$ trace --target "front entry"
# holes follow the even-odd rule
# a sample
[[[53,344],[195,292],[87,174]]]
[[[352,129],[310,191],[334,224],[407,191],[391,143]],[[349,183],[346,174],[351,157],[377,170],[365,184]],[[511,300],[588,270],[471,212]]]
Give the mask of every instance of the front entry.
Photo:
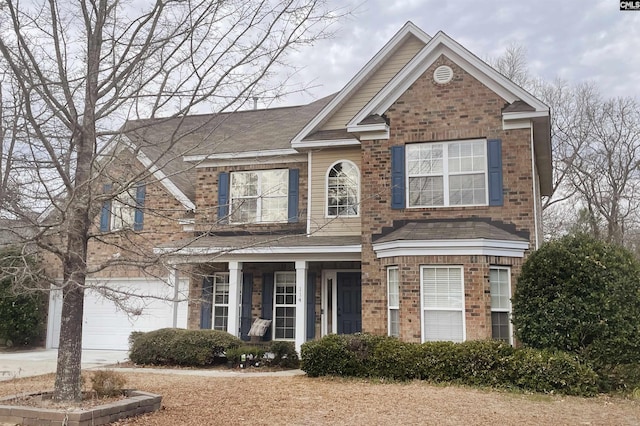
[[[361,272],[337,272],[337,334],[350,334],[362,331],[362,315],[361,276]]]

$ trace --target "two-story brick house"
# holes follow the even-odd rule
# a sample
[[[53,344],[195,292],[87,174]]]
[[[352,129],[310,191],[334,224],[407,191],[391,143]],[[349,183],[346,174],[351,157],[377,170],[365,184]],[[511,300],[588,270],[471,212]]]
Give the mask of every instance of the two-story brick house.
[[[550,113],[548,107],[490,67],[442,32],[431,37],[409,22],[338,93],[303,106],[184,117],[180,119],[130,122],[125,138],[142,162],[157,165],[156,175],[163,179],[138,200],[139,223],[156,195],[183,213],[168,226],[182,228],[157,239],[154,253],[166,256],[166,280],[189,295],[189,303],[176,302],[163,311],[164,322],[150,322],[124,330],[159,328],[166,325],[222,329],[245,338],[256,317],[273,320],[265,339],[293,340],[298,348],[304,341],[330,333],[369,332],[394,335],[409,341],[499,338],[512,341],[509,298],[524,258],[541,243],[541,197],[551,193]],[[180,152],[180,161],[163,162],[156,154],[182,134],[170,152]],[[101,214],[101,225],[108,229],[111,205]],[[144,232],[153,234],[157,225],[144,220]]]

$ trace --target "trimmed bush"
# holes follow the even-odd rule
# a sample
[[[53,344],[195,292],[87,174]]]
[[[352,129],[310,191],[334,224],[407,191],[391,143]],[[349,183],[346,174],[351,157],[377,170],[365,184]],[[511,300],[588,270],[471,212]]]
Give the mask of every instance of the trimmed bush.
[[[268,362],[274,366],[279,366],[285,368],[298,368],[300,363],[297,351],[295,349],[295,345],[293,342],[283,341],[273,341],[269,347],[269,351],[275,356]]]
[[[136,364],[149,365],[205,366],[212,365],[221,362],[227,350],[240,346],[241,340],[226,332],[215,330],[191,330],[167,328],[144,333],[133,333],[130,337],[130,344],[129,359]]]
[[[407,343],[391,337],[359,334],[355,335],[331,335],[302,345],[301,367],[310,377],[329,375],[359,377],[376,377],[397,380],[407,380],[420,379],[435,382],[453,382],[467,385],[517,389],[540,392],[552,392],[588,396],[597,392],[597,376],[592,369],[578,361],[576,357],[565,353],[513,348],[503,342],[489,341],[470,341],[458,344],[449,342]]]
[[[607,244],[584,235],[575,235],[547,243],[531,255],[524,264],[517,284],[513,302],[513,323],[518,337],[525,346],[541,349],[554,349],[575,354],[587,361],[598,371],[610,370],[610,366],[640,363],[640,264],[629,251],[621,247]]]

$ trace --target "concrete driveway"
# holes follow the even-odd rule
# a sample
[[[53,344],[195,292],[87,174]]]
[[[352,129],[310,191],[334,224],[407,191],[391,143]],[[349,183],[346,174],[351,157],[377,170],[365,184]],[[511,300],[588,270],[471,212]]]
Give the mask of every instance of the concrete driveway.
[[[33,350],[17,352],[0,352],[0,381],[23,377],[52,373],[56,372],[57,354],[57,349],[36,349]],[[113,365],[128,359],[128,351],[83,350],[82,355],[82,369],[88,369]]]

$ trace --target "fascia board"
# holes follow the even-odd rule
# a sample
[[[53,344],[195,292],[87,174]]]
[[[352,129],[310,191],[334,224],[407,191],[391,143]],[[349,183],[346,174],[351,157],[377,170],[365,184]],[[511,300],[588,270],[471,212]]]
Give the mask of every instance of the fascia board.
[[[352,138],[354,139],[325,140],[316,140],[308,141],[292,142],[292,147],[295,149],[309,149],[314,148],[335,147],[358,146],[362,145],[358,139]]]
[[[220,153],[218,154],[200,155],[184,156],[182,161],[189,162],[200,162],[208,160],[215,160],[238,159],[245,158],[268,157],[286,156],[299,154],[299,152],[294,149],[288,149],[264,150],[259,150],[239,152]]]
[[[529,243],[525,241],[515,241],[480,239],[473,239],[463,240],[454,239],[450,240],[403,240],[373,244],[373,249],[378,258],[401,256],[453,255],[477,255],[500,256],[516,257],[520,258],[524,257],[524,252],[529,249]]]
[[[227,247],[204,247],[192,248],[186,247],[178,250],[169,248],[154,248],[154,254],[166,254],[170,253],[176,255],[209,255],[221,253],[239,255],[278,254],[333,254],[337,253],[348,254],[350,253],[355,254],[361,253],[361,245],[348,245],[344,246],[289,246],[267,247],[245,247],[241,248]]]
[[[360,87],[370,74],[376,70],[403,41],[407,36],[412,35],[418,38],[426,44],[431,40],[430,36],[423,31],[409,20],[383,47],[344,87],[304,128],[291,140],[292,144],[302,143],[300,142],[317,127],[333,112],[342,105],[351,94]]]
[[[521,100],[532,106],[538,111],[548,111],[548,107],[535,97],[499,73],[483,61],[442,32],[438,32],[431,40],[381,91],[376,94],[366,106],[349,122],[347,126],[354,126],[372,114],[384,114],[389,107],[432,65],[439,56],[443,54],[471,75],[508,102],[513,102],[517,100]]]

